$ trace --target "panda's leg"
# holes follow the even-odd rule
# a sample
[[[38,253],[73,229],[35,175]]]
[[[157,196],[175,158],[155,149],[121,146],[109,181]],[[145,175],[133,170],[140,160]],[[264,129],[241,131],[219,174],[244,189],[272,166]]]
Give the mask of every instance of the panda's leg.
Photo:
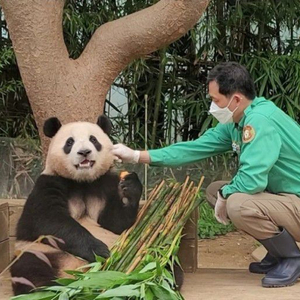
[[[95,221],[88,217],[86,217],[79,220],[79,223],[85,228],[97,239],[102,241],[103,242],[110,248],[113,246],[119,237],[119,235],[115,234],[112,232],[99,226],[99,224]]]
[[[12,286],[15,295],[26,293],[28,293],[35,288],[43,286],[49,286],[57,284],[53,281],[59,277],[72,278],[72,276],[64,272],[64,270],[74,270],[87,264],[88,262],[63,251],[47,252],[41,252],[35,251],[33,252],[25,252],[12,266],[10,270],[12,278]]]
[[[52,284],[57,275],[57,271],[52,267],[50,259],[50,264],[44,261],[39,258],[34,254],[29,252],[25,252],[12,266],[10,270],[12,278],[12,285],[15,296],[16,295],[29,293],[30,291],[37,287],[44,286],[48,286]],[[49,259],[47,255],[45,256]]]

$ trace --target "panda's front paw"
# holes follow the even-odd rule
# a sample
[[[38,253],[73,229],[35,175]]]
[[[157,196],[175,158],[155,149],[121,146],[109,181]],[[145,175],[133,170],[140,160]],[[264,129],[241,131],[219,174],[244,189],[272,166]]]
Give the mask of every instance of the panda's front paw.
[[[132,172],[134,173],[130,173],[120,180],[119,184],[119,188],[122,200],[125,205],[129,203],[138,203],[142,194],[142,185],[136,173]]]
[[[95,254],[102,257],[107,258],[110,256],[110,252],[106,244],[101,241],[97,239],[94,240],[94,241],[90,243],[90,245],[86,248],[88,249],[88,253],[86,253],[86,255],[85,259],[86,259],[90,262],[94,262],[95,260]]]

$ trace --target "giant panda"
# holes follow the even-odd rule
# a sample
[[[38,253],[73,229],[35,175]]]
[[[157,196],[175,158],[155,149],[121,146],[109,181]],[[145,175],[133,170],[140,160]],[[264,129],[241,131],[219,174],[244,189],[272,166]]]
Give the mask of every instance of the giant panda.
[[[142,190],[142,185],[136,173],[130,173],[121,179],[112,169],[114,158],[111,152],[112,142],[108,136],[111,129],[111,123],[107,117],[101,115],[95,124],[87,122],[76,122],[63,125],[57,118],[51,118],[46,121],[43,129],[46,136],[51,138],[44,171],[37,180],[35,185],[25,204],[24,209],[17,226],[16,251],[20,252],[26,250],[12,266],[11,271],[14,294],[17,295],[30,292],[35,287],[51,285],[55,278],[68,275],[62,270],[77,268],[95,260],[95,254],[107,258],[109,254],[108,246],[111,246],[122,232],[132,226],[136,219]],[[31,243],[43,235],[51,235],[56,239],[44,239],[42,243],[35,243],[28,248]]]

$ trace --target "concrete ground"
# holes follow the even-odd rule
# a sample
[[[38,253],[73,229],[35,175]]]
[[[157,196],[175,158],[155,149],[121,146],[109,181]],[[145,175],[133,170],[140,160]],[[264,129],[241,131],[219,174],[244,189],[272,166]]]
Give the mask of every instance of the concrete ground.
[[[297,284],[291,287],[281,288],[274,288],[270,289],[261,287],[261,279],[264,275],[250,274],[248,270],[212,269],[198,269],[197,273],[193,274],[186,274],[185,278],[185,282],[183,286],[182,293],[186,300],[264,300],[298,300],[300,297],[300,280],[298,280]]]
[[[2,276],[0,278],[0,300],[8,300],[12,296],[12,292],[10,280],[9,275],[10,275],[9,272],[7,272]]]

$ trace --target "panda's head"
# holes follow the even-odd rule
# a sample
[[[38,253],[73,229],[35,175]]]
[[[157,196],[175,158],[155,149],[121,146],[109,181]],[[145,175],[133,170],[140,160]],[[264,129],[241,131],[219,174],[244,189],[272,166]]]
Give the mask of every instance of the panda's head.
[[[114,157],[111,152],[112,148],[112,143],[108,135],[111,129],[111,124],[108,118],[101,114],[98,119],[96,124],[85,122],[75,122],[62,125],[57,118],[51,118],[46,121],[44,125],[44,134],[48,137],[52,138],[49,148],[46,161],[46,166],[43,174],[53,175],[57,175],[78,181],[92,181],[107,172],[113,166]]]

